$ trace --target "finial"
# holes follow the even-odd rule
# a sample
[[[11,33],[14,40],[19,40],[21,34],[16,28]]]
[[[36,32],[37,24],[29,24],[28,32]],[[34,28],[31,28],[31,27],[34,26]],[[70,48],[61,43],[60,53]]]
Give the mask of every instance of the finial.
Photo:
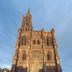
[[[55,31],[54,27],[53,29],[52,27],[51,32],[54,33]]]
[[[42,28],[41,31],[44,31],[44,28]]]

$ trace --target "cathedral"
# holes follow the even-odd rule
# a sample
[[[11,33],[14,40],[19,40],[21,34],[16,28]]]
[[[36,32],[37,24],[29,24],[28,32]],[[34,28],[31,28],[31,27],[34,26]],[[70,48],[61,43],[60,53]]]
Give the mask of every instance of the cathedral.
[[[23,18],[22,23],[20,28],[19,28],[17,41],[16,44],[16,48],[15,53],[13,59],[13,63],[12,67],[11,72],[62,72],[62,70],[60,64],[60,60],[57,49],[58,49],[58,48],[54,34],[55,30],[53,29],[52,28],[50,32],[48,32],[43,29],[42,29],[39,31],[33,30],[32,23],[32,15],[30,14],[30,10],[28,10],[28,13],[27,11],[26,16],[23,16]]]

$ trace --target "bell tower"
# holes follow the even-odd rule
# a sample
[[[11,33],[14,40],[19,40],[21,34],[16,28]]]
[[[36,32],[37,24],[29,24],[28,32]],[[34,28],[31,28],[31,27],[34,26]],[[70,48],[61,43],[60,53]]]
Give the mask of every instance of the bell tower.
[[[16,49],[15,54],[13,59],[13,63],[12,70],[10,71],[15,72],[19,72],[17,71],[21,70],[21,72],[23,71],[26,72],[29,70],[27,69],[29,66],[29,53],[28,53],[30,46],[31,39],[32,29],[32,20],[31,19],[32,17],[30,13],[30,9],[29,8],[27,13],[26,16],[23,16],[22,24],[19,30],[18,36],[16,44]]]
[[[31,19],[32,17],[30,13],[30,9],[28,9],[28,11],[25,18],[25,16],[23,16],[23,19],[21,28],[22,29],[25,31],[31,31],[32,29],[32,20]]]

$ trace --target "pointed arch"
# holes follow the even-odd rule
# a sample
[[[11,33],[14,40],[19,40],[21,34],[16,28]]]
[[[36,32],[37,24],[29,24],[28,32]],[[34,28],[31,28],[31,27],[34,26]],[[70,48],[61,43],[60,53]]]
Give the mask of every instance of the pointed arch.
[[[22,55],[22,60],[26,60],[26,55],[25,50]]]
[[[38,44],[40,44],[40,40],[38,38],[37,43]]]
[[[51,60],[52,55],[51,57],[51,51],[48,51],[47,56],[47,60]]]
[[[33,41],[33,44],[35,44],[35,38]]]
[[[47,46],[51,46],[52,44],[52,37],[47,36]]]
[[[21,45],[26,45],[26,36],[22,36]]]
[[[47,36],[47,44],[49,47],[49,36]]]

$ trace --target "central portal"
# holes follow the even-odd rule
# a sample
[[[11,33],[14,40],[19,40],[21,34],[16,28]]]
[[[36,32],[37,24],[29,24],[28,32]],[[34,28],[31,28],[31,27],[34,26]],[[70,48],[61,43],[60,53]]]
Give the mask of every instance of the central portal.
[[[30,64],[30,72],[39,72],[40,69],[42,69],[42,63],[34,62]]]
[[[29,72],[38,72],[42,69],[43,65],[43,51],[41,50],[31,50],[30,53],[30,60],[29,64],[30,64],[29,68]]]

